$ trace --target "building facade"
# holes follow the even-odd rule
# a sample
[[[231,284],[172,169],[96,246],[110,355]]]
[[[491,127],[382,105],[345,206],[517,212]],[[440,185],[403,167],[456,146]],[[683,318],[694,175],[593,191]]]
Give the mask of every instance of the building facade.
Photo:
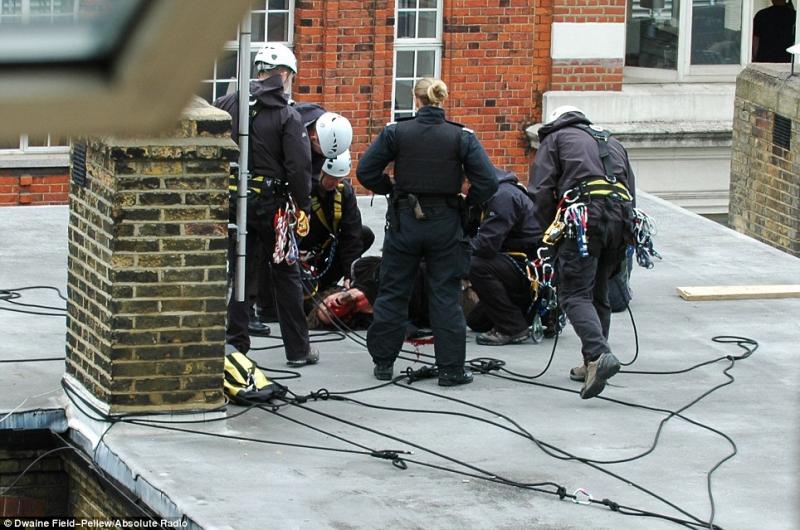
[[[253,3],[253,51],[267,41],[286,43],[295,50],[300,68],[293,90],[294,100],[318,103],[349,118],[354,127],[353,154],[356,160],[387,122],[414,113],[411,86],[422,76],[440,76],[450,87],[451,97],[446,106],[449,118],[475,130],[494,163],[525,178],[537,144],[530,130],[548,110],[565,103],[582,107],[594,121],[611,129],[628,147],[642,188],[702,213],[727,212],[735,77],[750,60],[753,14],[767,4],[764,0],[257,0]],[[23,136],[17,145],[0,144],[0,202],[13,203],[27,193],[19,178],[29,175],[34,182],[42,170],[34,159],[51,164],[48,176],[64,169],[56,164],[67,147],[63,139],[31,139]],[[236,89],[237,43],[231,40],[197,90],[208,101]],[[32,4],[75,8],[78,0],[15,0],[1,5]]]

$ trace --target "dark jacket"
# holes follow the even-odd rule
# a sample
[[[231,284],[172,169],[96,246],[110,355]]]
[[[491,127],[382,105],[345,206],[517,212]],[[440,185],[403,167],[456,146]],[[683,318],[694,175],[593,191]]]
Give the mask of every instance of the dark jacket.
[[[393,187],[387,174],[383,172],[386,166],[400,155],[396,139],[397,123],[389,123],[358,161],[357,178],[364,187],[375,193],[385,195],[393,192]],[[493,167],[481,145],[471,130],[462,127],[459,141],[458,154],[464,174],[472,184],[467,199],[469,204],[479,204],[490,198],[495,192],[498,186]],[[444,109],[432,106],[424,106],[418,110],[415,119],[430,125],[446,124]],[[429,177],[435,178],[436,174]]]
[[[572,125],[592,123],[580,113],[570,112],[561,116],[553,123],[542,126],[539,131],[540,145],[529,174],[528,191],[533,196],[538,227],[542,230],[546,229],[554,219],[558,203],[565,192],[577,186],[580,181],[591,178],[604,178],[605,174],[597,142],[591,135]],[[608,142],[613,171],[618,180],[628,188],[632,197],[635,197],[635,181],[626,150],[617,140],[611,137]]]
[[[472,240],[473,253],[479,257],[490,258],[501,252],[525,252],[533,256],[542,232],[536,221],[533,203],[525,191],[518,184],[516,174],[498,169],[497,173],[499,184],[498,190],[486,203],[482,210],[482,219],[477,234]]]
[[[287,182],[290,192],[298,207],[308,212],[310,208],[311,170],[311,152],[306,130],[298,113],[290,106],[284,94],[280,76],[273,76],[264,80],[250,82],[251,111],[259,108],[256,116],[251,118],[250,151],[250,166],[252,175],[261,175]],[[232,139],[238,143],[238,92],[221,97],[213,104],[232,115],[233,123]]]
[[[316,120],[326,112],[325,108],[315,103],[298,103],[294,107],[298,112],[307,130],[311,127],[315,125]],[[311,152],[312,164],[311,175],[312,181],[317,182],[320,178],[323,165],[326,159],[324,155],[316,152],[312,148]]]
[[[352,263],[362,254],[362,221],[353,186],[346,180],[342,180],[342,213],[336,234],[337,242],[334,259],[338,262],[346,277],[349,277]],[[317,212],[312,211],[310,217],[310,233],[300,241],[299,247],[303,250],[313,250],[323,245],[329,238],[331,234],[327,227],[319,219]],[[320,213],[324,214],[327,225],[333,229],[334,219],[334,202],[337,190],[327,191],[320,185],[316,184],[312,192],[317,198],[321,207]],[[326,252],[330,252],[330,247],[326,247]]]

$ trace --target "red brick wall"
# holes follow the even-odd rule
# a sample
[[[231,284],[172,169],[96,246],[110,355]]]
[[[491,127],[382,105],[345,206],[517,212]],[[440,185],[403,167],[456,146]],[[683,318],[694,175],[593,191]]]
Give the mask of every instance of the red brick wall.
[[[622,59],[588,59],[586,60],[562,60],[554,61],[552,71],[552,83],[551,90],[609,90],[618,91],[622,89],[623,65]],[[553,8],[553,22],[560,23],[625,23],[626,4],[624,0],[555,0]]]
[[[530,160],[523,128],[541,118],[541,93],[549,89],[550,71],[550,26],[552,19],[552,0],[507,0],[447,0],[444,5],[444,28],[441,72],[452,94],[446,105],[448,117],[474,130],[495,164],[516,172],[522,179],[526,178]],[[295,50],[299,63],[299,72],[294,91],[297,101],[316,102],[349,118],[354,128],[354,138],[351,150],[355,161],[391,118],[395,0],[297,0],[295,19]]]
[[[27,168],[25,169],[0,169],[0,206],[27,205],[43,205],[68,204],[68,168]]]

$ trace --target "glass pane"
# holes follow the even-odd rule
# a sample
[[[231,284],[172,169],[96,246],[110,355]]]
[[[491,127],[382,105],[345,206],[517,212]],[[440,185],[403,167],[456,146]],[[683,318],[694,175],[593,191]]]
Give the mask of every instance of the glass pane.
[[[435,53],[432,49],[427,51],[417,51],[417,77],[435,77]]]
[[[84,61],[103,58],[114,49],[115,45],[126,37],[126,31],[144,2],[140,0],[96,0],[80,3],[79,9],[75,9],[75,0],[33,0],[22,2],[15,0],[2,0],[0,11],[2,24],[7,27],[0,34],[0,62],[15,63],[27,63],[69,61]],[[15,17],[6,17],[11,12]],[[76,16],[70,16],[74,9]],[[22,14],[23,5],[27,7]]]
[[[40,136],[30,135],[28,137],[28,147],[47,147],[48,145],[47,139],[47,135]]]
[[[413,101],[412,97],[413,81],[396,81],[395,86],[395,101],[394,110],[413,110]]]
[[[55,135],[49,135],[49,144],[51,147],[68,146],[69,144],[69,138],[63,136]]]
[[[399,5],[399,9],[412,9],[416,8],[416,0],[400,0]]]
[[[425,11],[419,13],[419,25],[418,38],[436,38],[436,20],[437,14],[433,11]]]
[[[231,81],[227,82],[216,82],[216,89],[215,98],[218,98],[236,91],[237,85],[236,81]]]
[[[288,10],[289,6],[289,0],[269,0],[268,7],[271,10]]]
[[[216,75],[217,79],[237,78],[238,54],[236,51],[225,51],[217,62],[217,66]]]
[[[397,38],[415,38],[416,12],[402,12],[398,14],[397,31]]]
[[[678,0],[628,0],[628,13],[626,25],[626,49],[625,66],[645,67],[677,70],[678,39],[679,35],[678,29],[680,16]]]
[[[0,150],[5,149],[12,149],[16,150],[20,149],[20,137],[14,138],[6,138],[0,137]]]
[[[411,117],[414,115],[413,112],[395,112],[394,117],[395,115],[395,119],[398,119],[407,117]]]
[[[215,98],[213,96],[213,83],[207,82],[202,82],[196,93],[199,96],[207,101],[207,102],[212,103]]]
[[[691,64],[740,64],[742,17],[742,0],[726,0],[710,5],[704,1],[693,0],[693,10],[691,54]]]
[[[414,51],[397,51],[396,72],[396,77],[401,78],[414,76]]]
[[[251,42],[266,42],[265,25],[266,13],[254,13],[251,18],[252,23],[251,28]],[[238,35],[237,38],[238,41]]]
[[[419,3],[419,8],[437,8],[438,0],[420,0]]]
[[[281,41],[288,41],[288,13],[270,13],[268,17],[268,23],[267,40],[272,42]]]

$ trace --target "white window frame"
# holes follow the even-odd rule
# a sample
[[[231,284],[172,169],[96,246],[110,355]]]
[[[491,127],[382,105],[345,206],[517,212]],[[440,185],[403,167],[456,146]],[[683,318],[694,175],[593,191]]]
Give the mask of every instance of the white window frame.
[[[290,48],[293,48],[295,12],[295,0],[289,0],[288,9],[272,10],[268,9],[269,0],[258,0],[264,5],[264,9],[251,10],[251,16],[264,16],[265,37],[266,39],[268,24],[268,19],[269,13],[288,13],[288,17],[287,40],[275,41],[251,41],[251,59],[248,64],[253,64],[252,60],[259,49],[266,45],[268,42],[284,44]],[[214,60],[211,72],[213,77],[202,79],[202,85],[212,84],[211,98],[210,102],[225,94],[217,94],[217,83],[227,81],[237,84],[238,80],[238,70],[239,66],[238,53],[238,40],[226,41],[224,48],[224,52],[236,51],[236,72],[234,78],[221,78],[217,77],[218,60]]]
[[[437,0],[436,15],[436,27],[435,38],[398,38],[398,23],[400,11],[418,11],[429,12],[434,10],[429,8],[419,8],[419,0],[415,0],[417,7],[413,9],[400,9],[400,1],[395,1],[395,18],[393,58],[391,119],[394,120],[396,111],[394,104],[396,99],[397,80],[411,80],[413,85],[420,78],[417,74],[417,58],[415,54],[414,69],[414,77],[397,78],[397,57],[399,51],[434,51],[434,77],[439,78],[441,74],[441,66],[443,43],[443,9],[444,0]],[[412,99],[412,115],[416,113],[416,102]],[[419,15],[416,19],[417,29],[419,24]],[[399,112],[407,112],[405,109]]]
[[[733,82],[744,67],[750,62],[752,43],[752,22],[754,6],[754,0],[742,0],[742,20],[740,56],[740,63],[727,65],[691,65],[691,49],[693,7],[692,0],[678,0],[680,4],[680,18],[678,28],[677,70],[629,66],[624,66],[624,83],[659,83],[682,82]],[[628,17],[626,13],[626,26],[628,22]]]
[[[0,162],[0,167],[9,167],[8,161],[13,157],[15,161],[12,165],[17,163],[18,157],[30,155],[36,155],[37,157],[53,155],[68,154],[70,149],[68,140],[66,145],[51,145],[51,138],[49,134],[47,137],[47,146],[29,146],[29,139],[27,134],[22,134],[19,138],[19,143],[17,148],[0,148],[0,156],[4,158]],[[75,0],[73,4],[72,12],[67,14],[60,14],[56,15],[54,11],[54,0],[49,0],[50,10],[49,14],[32,14],[31,9],[30,0],[21,0],[20,5],[20,9],[21,23],[25,24],[30,23],[32,19],[47,19],[51,22],[56,18],[66,18],[68,17],[77,18],[78,13],[79,1]],[[1,28],[3,18],[17,15],[3,15],[0,10],[0,26]],[[55,157],[60,160],[64,157]]]

